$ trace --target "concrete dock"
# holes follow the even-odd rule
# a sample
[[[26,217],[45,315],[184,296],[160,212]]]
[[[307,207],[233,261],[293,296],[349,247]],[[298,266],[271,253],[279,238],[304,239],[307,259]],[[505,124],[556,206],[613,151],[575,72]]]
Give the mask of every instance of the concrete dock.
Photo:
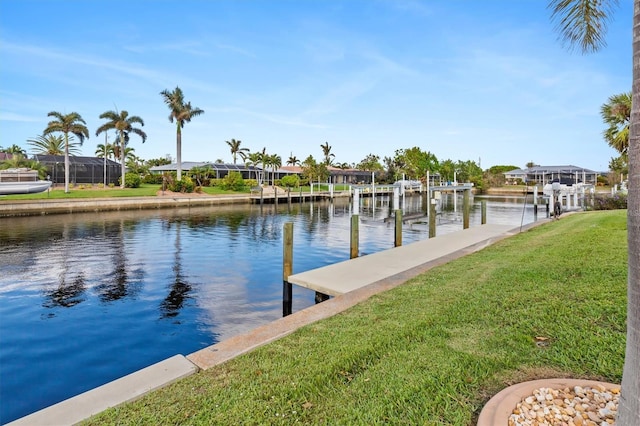
[[[463,249],[477,250],[489,245],[497,238],[502,238],[514,228],[510,225],[487,224],[436,237],[349,260],[289,276],[288,282],[331,296],[336,296],[350,292],[375,282],[416,268],[442,257]]]

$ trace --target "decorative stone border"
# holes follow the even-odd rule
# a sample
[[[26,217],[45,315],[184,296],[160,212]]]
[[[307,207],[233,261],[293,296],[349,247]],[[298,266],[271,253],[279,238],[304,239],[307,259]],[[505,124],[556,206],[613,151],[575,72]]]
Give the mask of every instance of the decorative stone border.
[[[572,388],[576,386],[587,387],[585,386],[593,387],[601,385],[608,389],[619,388],[621,385],[604,382],[589,380],[561,378],[556,378],[552,379],[543,379],[520,383],[504,389],[491,398],[482,410],[478,419],[477,426],[507,426],[509,417],[512,413],[518,403],[524,398],[532,394],[534,390],[541,388],[563,389],[567,387]]]

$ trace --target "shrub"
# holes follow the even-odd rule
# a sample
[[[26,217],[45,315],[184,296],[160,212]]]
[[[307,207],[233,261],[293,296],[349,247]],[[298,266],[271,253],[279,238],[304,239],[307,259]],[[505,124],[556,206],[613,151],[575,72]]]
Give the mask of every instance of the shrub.
[[[222,180],[221,185],[220,185],[222,189],[227,190],[240,191],[244,189],[245,183],[243,178],[240,172],[231,172],[225,176]]]
[[[606,210],[627,209],[627,195],[619,193],[613,195],[607,194],[596,194],[592,196],[590,204],[593,210]]]
[[[129,172],[131,173],[125,173],[125,187],[128,188],[136,188],[140,187],[141,181],[141,180],[140,176],[136,173]]]
[[[288,175],[283,177],[280,181],[280,183],[284,186],[288,188],[291,188],[298,187],[300,183],[300,179],[299,179],[298,175]]]
[[[143,183],[148,184],[162,184],[163,182],[163,176],[160,174],[147,174],[142,179]]]
[[[192,179],[188,176],[183,176],[181,180],[175,180],[171,177],[168,182],[168,189],[173,192],[191,193],[195,190],[195,185]]]

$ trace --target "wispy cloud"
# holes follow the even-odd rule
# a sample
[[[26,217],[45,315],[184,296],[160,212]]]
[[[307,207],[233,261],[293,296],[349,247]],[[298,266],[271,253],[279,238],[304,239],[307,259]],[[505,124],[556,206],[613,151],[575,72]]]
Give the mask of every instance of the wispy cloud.
[[[328,127],[325,125],[306,121],[296,117],[285,116],[261,112],[239,107],[231,107],[229,108],[218,108],[212,111],[213,112],[239,114],[254,117],[265,121],[281,125],[307,128],[322,129]]]
[[[42,117],[35,117],[18,114],[11,112],[4,111],[0,111],[0,121],[23,122],[42,122]]]
[[[132,63],[127,63],[109,58],[104,58],[88,55],[83,55],[79,53],[69,54],[50,48],[41,47],[27,44],[18,44],[9,42],[2,40],[0,43],[0,52],[5,52],[20,55],[27,55],[33,58],[47,59],[59,61],[68,64],[82,64],[102,70],[108,70],[115,71],[122,74],[129,75],[148,80],[161,81],[166,81],[165,75],[149,68]]]
[[[136,53],[144,54],[156,52],[177,51],[177,52],[189,54],[195,56],[210,56],[211,52],[205,48],[201,42],[193,41],[185,41],[181,42],[177,42],[156,44],[135,44],[125,45],[123,49]]]

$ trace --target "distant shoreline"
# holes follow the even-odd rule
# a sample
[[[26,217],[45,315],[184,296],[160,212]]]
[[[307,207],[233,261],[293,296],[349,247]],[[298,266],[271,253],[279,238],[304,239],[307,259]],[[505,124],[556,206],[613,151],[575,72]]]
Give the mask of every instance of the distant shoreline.
[[[28,200],[14,200],[6,202],[0,202],[0,217],[35,216],[53,214],[131,210],[171,208],[233,204],[249,204],[251,200],[249,195],[199,195],[175,194],[171,193],[152,197],[93,198],[89,199],[50,199]]]

